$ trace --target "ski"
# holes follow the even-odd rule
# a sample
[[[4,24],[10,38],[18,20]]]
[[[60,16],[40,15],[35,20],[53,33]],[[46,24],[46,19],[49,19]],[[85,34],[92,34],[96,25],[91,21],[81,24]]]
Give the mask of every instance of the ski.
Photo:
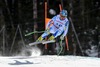
[[[54,40],[49,40],[51,41],[46,41],[42,42],[42,44],[53,43],[56,41]]]
[[[28,44],[31,46],[39,44],[42,44],[53,43],[55,42],[55,40],[52,40],[48,41],[43,41],[30,43]]]
[[[43,42],[32,42],[34,43],[29,43],[30,46],[36,45],[41,43]]]

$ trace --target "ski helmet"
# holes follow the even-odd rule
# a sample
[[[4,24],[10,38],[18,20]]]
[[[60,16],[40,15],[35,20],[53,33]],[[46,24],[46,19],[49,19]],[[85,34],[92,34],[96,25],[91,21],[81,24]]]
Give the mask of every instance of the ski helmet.
[[[67,13],[68,15],[67,10],[62,10],[60,13],[61,15],[67,17]]]

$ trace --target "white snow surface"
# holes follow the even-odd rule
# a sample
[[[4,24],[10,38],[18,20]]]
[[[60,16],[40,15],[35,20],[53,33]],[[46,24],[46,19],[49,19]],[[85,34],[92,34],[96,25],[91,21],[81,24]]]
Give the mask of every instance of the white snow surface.
[[[50,66],[55,67],[100,67],[100,58],[92,57],[86,57],[76,56],[68,55],[64,56],[50,55],[43,55],[39,56],[14,56],[10,57],[4,56],[2,57],[1,55],[0,60],[0,66],[3,67],[52,67]]]

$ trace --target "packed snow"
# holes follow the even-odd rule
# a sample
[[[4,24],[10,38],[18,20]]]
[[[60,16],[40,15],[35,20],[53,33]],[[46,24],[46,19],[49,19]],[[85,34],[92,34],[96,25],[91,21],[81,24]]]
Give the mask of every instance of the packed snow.
[[[52,67],[50,66],[54,67],[56,66],[59,67],[100,67],[100,58],[92,57],[87,57],[77,56],[67,55],[63,56],[53,55],[41,55],[41,52],[39,51],[35,52],[37,51],[32,51],[32,55],[30,56],[8,56],[10,57],[6,56],[1,56],[0,59],[0,66],[5,67]]]

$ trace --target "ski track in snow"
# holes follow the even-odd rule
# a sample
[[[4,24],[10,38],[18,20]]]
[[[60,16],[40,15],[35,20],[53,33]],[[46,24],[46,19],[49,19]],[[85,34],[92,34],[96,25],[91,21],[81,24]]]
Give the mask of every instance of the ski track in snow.
[[[44,55],[42,56],[21,56],[7,57],[0,57],[0,66],[9,67],[41,67],[39,66],[48,67],[52,67],[50,66],[56,67],[54,66],[61,67],[100,67],[100,58],[91,57],[87,57],[73,56],[67,56],[69,55],[64,56],[50,55]]]

